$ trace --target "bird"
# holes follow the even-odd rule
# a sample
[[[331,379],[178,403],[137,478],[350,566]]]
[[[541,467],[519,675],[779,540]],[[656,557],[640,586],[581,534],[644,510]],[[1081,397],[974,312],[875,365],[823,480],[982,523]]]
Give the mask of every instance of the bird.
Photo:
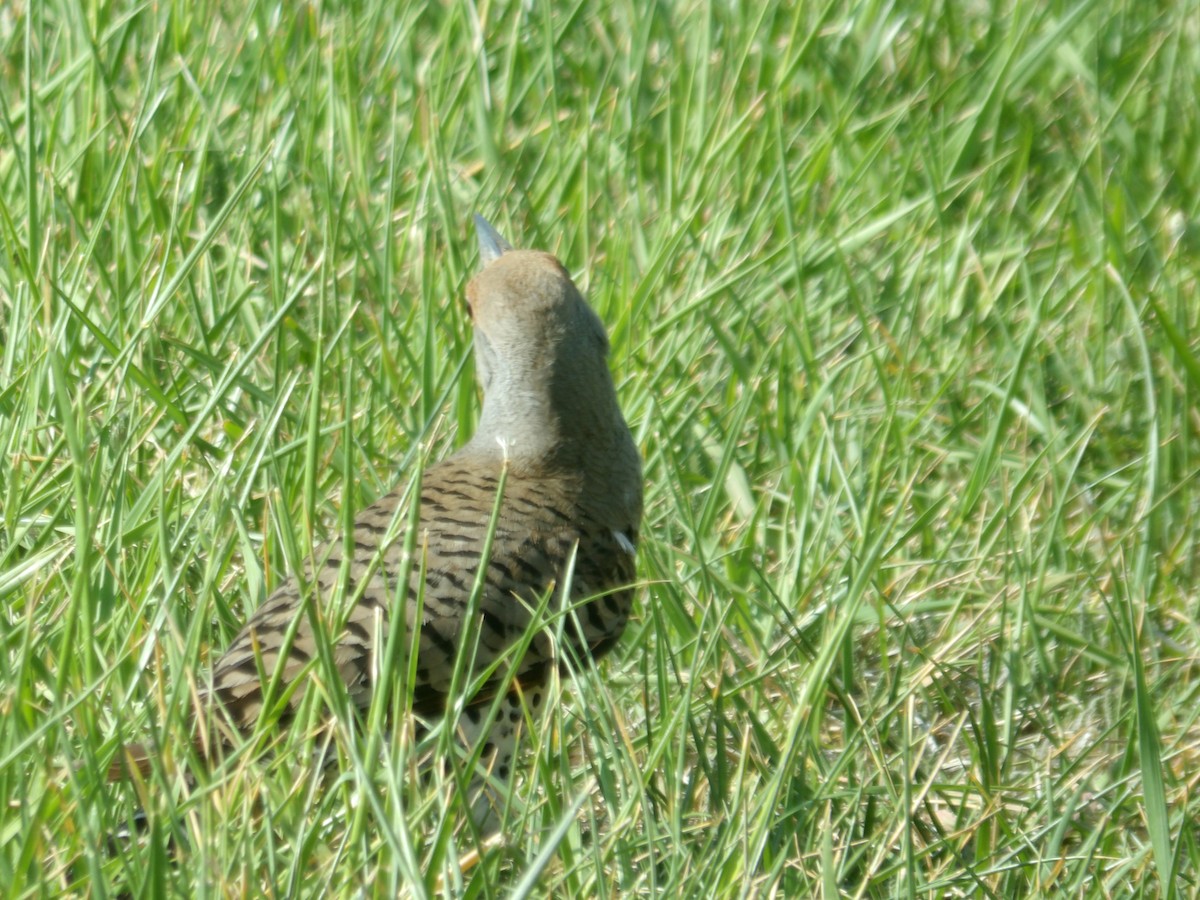
[[[619,403],[608,362],[610,342],[605,327],[557,257],[544,251],[514,249],[481,214],[474,216],[481,267],[464,289],[482,405],[476,430],[462,448],[421,472],[416,513],[410,512],[406,483],[360,511],[348,536],[318,549],[300,576],[290,576],[257,608],[212,667],[211,685],[204,697],[228,729],[249,735],[270,706],[285,725],[304,698],[319,650],[315,619],[345,623],[331,634],[332,660],[354,707],[365,712],[383,678],[397,678],[378,664],[392,623],[404,620],[404,646],[416,650],[411,710],[428,723],[446,714],[455,686],[484,677],[483,687],[465,699],[457,723],[462,741],[482,747],[480,761],[502,780],[509,777],[524,710],[536,713],[545,701],[546,681],[566,661],[593,663],[616,646],[631,614],[643,503],[642,460]],[[151,754],[131,744],[109,771],[117,779],[130,763],[146,773]],[[560,628],[541,627],[537,610],[565,610]],[[212,755],[221,738],[196,739],[202,755]],[[340,619],[330,606],[337,597],[351,598]],[[497,697],[502,703],[499,715],[487,716]],[[322,614],[308,610],[310,596]]]

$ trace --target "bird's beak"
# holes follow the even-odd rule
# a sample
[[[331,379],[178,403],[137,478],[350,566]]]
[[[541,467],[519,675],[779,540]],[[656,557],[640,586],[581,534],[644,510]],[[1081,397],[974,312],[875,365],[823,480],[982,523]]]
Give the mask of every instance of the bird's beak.
[[[498,258],[504,253],[513,250],[512,246],[498,233],[488,221],[479,214],[475,214],[474,218],[480,250],[481,267],[485,267]]]

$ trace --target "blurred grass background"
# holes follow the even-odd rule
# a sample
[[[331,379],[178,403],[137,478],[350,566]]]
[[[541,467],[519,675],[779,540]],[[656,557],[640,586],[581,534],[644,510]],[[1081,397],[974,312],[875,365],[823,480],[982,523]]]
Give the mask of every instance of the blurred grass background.
[[[1197,670],[1200,113],[1200,6],[1186,2],[905,2],[463,3],[18,0],[0,8],[0,481],[0,879],[11,896],[787,896],[1167,896],[1197,891],[1200,749]],[[478,411],[461,290],[477,264],[470,214],[486,214],[514,244],[557,252],[610,328],[619,394],[647,465],[637,621],[598,675],[563,679],[563,702],[532,743],[518,789],[527,804],[490,843],[456,823],[454,785],[414,778],[402,735],[367,760],[344,740],[342,774],[323,780],[299,752],[281,752],[185,787],[189,697],[246,616],[283,576],[369,502],[467,439]],[[149,783],[104,783],[118,745],[131,739],[164,745]],[[106,848],[106,836],[142,806],[151,824],[140,840]]]

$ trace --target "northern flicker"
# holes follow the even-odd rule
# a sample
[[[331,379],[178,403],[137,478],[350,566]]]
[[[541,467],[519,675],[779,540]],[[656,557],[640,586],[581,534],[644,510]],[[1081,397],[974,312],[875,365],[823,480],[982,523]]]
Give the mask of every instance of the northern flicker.
[[[257,609],[213,668],[211,694],[233,727],[248,733],[264,709],[264,690],[277,678],[276,702],[287,697],[283,719],[299,705],[317,652],[312,615],[303,609],[310,594],[319,606],[335,595],[356,598],[332,639],[334,663],[356,707],[369,706],[379,672],[388,625],[402,610],[408,630],[404,646],[417,648],[413,711],[429,720],[444,712],[458,653],[466,645],[474,651],[467,676],[481,673],[523,640],[535,609],[566,610],[558,644],[546,628],[531,636],[510,680],[505,703],[539,705],[543,680],[565,656],[592,661],[610,650],[621,636],[630,611],[642,501],[641,460],[618,404],[607,362],[609,344],[604,326],[553,254],[513,249],[480,215],[475,217],[482,268],[465,289],[473,327],[476,371],[484,396],[476,434],[457,453],[429,467],[421,477],[418,528],[406,591],[401,590],[408,502],[400,488],[359,513],[350,539],[320,549],[302,579],[291,576]],[[484,759],[502,779],[508,775],[517,712],[507,708],[484,735],[480,724],[494,695],[484,687],[459,718],[468,740],[486,740]],[[465,629],[478,639],[463,641]]]

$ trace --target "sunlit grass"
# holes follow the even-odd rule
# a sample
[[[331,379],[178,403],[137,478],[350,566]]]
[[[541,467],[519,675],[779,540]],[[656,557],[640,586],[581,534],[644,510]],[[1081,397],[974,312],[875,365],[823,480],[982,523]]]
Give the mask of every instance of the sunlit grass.
[[[0,881],[12,895],[275,895],[810,896],[1188,895],[1197,877],[1198,437],[1200,20],[1193,5],[856,3],[555,6],[548,4],[72,4],[50,0],[0,9],[0,596],[6,618],[0,665]],[[647,493],[636,620],[599,673],[564,671],[532,736],[498,840],[469,827],[456,772],[421,764],[455,742],[402,727],[369,736],[346,715],[321,735],[337,765],[314,765],[315,728],[264,733],[214,773],[192,764],[190,716],[211,662],[268,592],[369,503],[466,440],[478,410],[462,290],[476,263],[470,214],[484,212],[514,244],[556,251],[610,328],[619,395],[645,459]],[[104,780],[120,746],[135,740],[162,748],[149,779]],[[310,720],[346,704],[335,683],[319,677]],[[140,808],[150,825],[136,842],[108,841]]]

